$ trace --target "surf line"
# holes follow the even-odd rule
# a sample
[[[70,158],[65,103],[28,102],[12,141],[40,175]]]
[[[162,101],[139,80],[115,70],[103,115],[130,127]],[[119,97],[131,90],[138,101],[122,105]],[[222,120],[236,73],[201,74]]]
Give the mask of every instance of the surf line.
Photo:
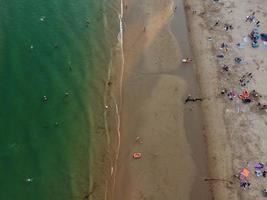
[[[118,119],[117,128],[118,126],[118,142],[117,151],[116,160],[118,159],[120,147],[120,127],[121,129],[120,122],[120,114],[122,103],[122,89],[124,73],[125,63],[124,53],[123,42],[123,0],[121,0],[121,14],[119,15],[120,25],[120,43],[122,60],[121,67],[120,84],[120,89],[119,93],[120,101],[119,108],[117,104],[116,103],[116,108]]]
[[[116,168],[119,155],[120,151],[121,139],[121,131],[120,133],[121,125],[121,118],[120,114],[122,103],[122,89],[124,73],[125,63],[124,51],[123,44],[123,39],[124,41],[123,34],[123,25],[124,5],[123,0],[121,0],[121,8],[119,16],[120,29],[119,36],[119,41],[121,52],[121,71],[119,83],[119,107],[117,103],[114,105],[116,105],[117,123],[117,134],[118,140],[117,149],[115,157],[115,161],[113,169],[113,186],[112,193],[114,192],[116,181]]]
[[[115,159],[114,163],[111,167],[111,175],[113,178],[112,190],[112,194],[114,193],[116,181],[116,171],[117,163],[119,156],[120,149],[121,143],[121,131],[120,133],[121,125],[121,119],[120,114],[122,103],[122,87],[124,74],[125,62],[124,54],[123,41],[123,12],[124,6],[123,0],[121,0],[120,3],[120,13],[118,14],[119,22],[119,27],[118,40],[121,53],[121,71],[119,79],[119,106],[118,103],[116,100],[116,97],[112,94],[111,94],[113,101],[115,105],[115,109],[117,118],[117,146],[115,154]],[[105,200],[107,200],[108,196],[108,188],[106,183]]]

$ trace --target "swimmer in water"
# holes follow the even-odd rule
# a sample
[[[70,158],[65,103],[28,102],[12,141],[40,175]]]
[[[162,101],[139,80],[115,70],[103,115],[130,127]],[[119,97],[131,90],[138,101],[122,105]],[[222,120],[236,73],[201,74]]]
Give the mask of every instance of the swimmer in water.
[[[26,182],[33,182],[33,178],[28,178],[27,177]]]

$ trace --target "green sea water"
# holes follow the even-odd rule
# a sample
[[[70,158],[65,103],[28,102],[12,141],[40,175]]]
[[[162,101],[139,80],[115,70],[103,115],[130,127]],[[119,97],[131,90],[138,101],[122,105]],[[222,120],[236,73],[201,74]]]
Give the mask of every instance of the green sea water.
[[[103,97],[110,60],[110,53],[116,42],[119,29],[117,11],[119,6],[117,1],[90,0],[0,0],[0,200],[57,200],[82,199],[90,193],[89,185],[91,176],[90,165],[91,160],[90,145],[96,141],[100,143],[105,141],[103,132],[98,131],[98,127],[104,125],[104,106]],[[46,102],[43,96],[48,97]]]

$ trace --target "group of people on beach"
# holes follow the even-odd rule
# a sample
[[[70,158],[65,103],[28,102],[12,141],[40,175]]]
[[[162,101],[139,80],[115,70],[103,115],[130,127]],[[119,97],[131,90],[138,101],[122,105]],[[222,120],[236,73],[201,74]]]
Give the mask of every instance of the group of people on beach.
[[[245,89],[248,85],[253,79],[253,75],[252,72],[247,72],[240,76],[239,81],[239,86],[236,88],[242,89],[240,94],[236,91],[232,89],[228,89],[224,87],[221,90],[221,95],[227,94],[229,100],[233,101],[237,97],[238,100],[241,100],[242,103],[247,104],[255,101],[256,107],[260,110],[267,110],[267,104],[261,103],[260,101],[262,97],[255,89],[251,90]],[[260,36],[265,34],[259,34],[260,21],[256,17],[255,12],[253,12],[246,17],[246,22],[254,23],[254,27],[247,37],[251,40],[251,44],[252,48],[256,48],[259,46]],[[241,188],[245,190],[251,187],[251,183],[249,180],[249,169],[243,167],[240,172],[236,175],[234,175],[239,181]],[[222,74],[229,74],[230,70],[231,70],[228,64],[224,64],[223,60],[225,57],[225,55],[228,51],[229,46],[224,42],[220,45],[220,49],[224,51],[224,52],[216,56],[219,62],[222,63]],[[267,177],[267,171],[264,170],[264,164],[260,162],[255,164],[254,168],[255,176],[258,177]],[[244,63],[244,59],[241,57],[235,57],[234,62],[236,66],[240,65]],[[225,23],[224,28],[225,31],[229,31],[233,29],[233,26]],[[265,197],[267,197],[267,188],[261,189]],[[239,48],[243,48],[244,44],[238,43],[236,46]],[[218,26],[219,22],[218,19],[214,25],[214,26]],[[224,49],[227,48],[227,51]],[[187,98],[187,100],[191,98]],[[229,86],[232,87],[234,86]]]
[[[249,92],[248,90],[243,90],[241,94],[238,95],[238,92],[234,90],[233,89],[228,91],[227,87],[221,89],[221,93],[223,96],[226,92],[229,99],[230,100],[234,100],[235,97],[238,97],[243,103],[247,103],[256,102],[257,104],[257,108],[260,110],[265,110],[267,109],[267,105],[260,102],[260,98],[262,97],[255,89]],[[254,22],[254,27],[250,33],[248,34],[248,38],[252,41],[251,46],[256,49],[259,45],[260,34],[259,32],[260,22],[256,17],[255,12],[251,12],[253,13],[247,16],[245,21],[250,23]],[[241,75],[241,76],[239,80],[239,85],[242,87],[247,87],[249,83],[253,80],[253,76],[252,72],[246,72],[245,74]],[[224,42],[220,45],[220,49],[224,51],[223,53],[217,55],[217,58],[222,59],[226,58],[224,54],[229,50],[229,45]],[[245,63],[243,58],[241,57],[235,57],[234,60],[235,64],[238,65]],[[225,73],[229,73],[231,70],[229,66],[230,65],[223,64],[222,68],[222,72]],[[224,30],[227,31],[233,29],[232,25],[225,24],[224,26]],[[245,44],[237,43],[237,47],[239,48],[243,48]],[[217,20],[214,26],[218,25],[219,21]],[[247,41],[247,37],[243,40]],[[247,95],[243,95],[245,91]]]
[[[245,168],[242,168],[238,174],[234,175],[234,177],[235,177],[239,180],[240,186],[243,190],[249,189],[251,185],[251,183],[249,181],[250,172],[249,169],[244,167]],[[264,169],[265,166],[264,165],[262,162],[259,162],[254,165],[254,172],[256,177],[261,177],[265,178],[267,174],[267,171],[265,170]],[[265,187],[262,191],[265,197],[266,196],[267,198],[267,190]]]

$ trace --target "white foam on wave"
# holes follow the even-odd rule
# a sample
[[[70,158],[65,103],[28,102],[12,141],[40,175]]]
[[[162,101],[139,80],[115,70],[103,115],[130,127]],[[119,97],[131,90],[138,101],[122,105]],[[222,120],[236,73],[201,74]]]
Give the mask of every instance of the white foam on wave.
[[[116,152],[114,165],[112,167],[111,165],[111,170],[113,178],[113,184],[112,193],[114,192],[116,181],[116,167],[120,151],[121,138],[121,134],[120,129],[121,128],[120,113],[122,101],[122,88],[124,73],[125,62],[123,44],[123,11],[124,7],[123,4],[123,0],[121,0],[120,3],[121,3],[120,8],[120,14],[118,15],[119,19],[119,31],[117,39],[118,39],[120,47],[121,57],[121,71],[119,83],[119,106],[114,95],[112,97],[115,104],[117,119],[117,147]]]
[[[117,120],[117,145],[115,157],[115,161],[111,167],[110,169],[111,175],[113,179],[113,184],[112,192],[113,192],[115,188],[116,168],[117,161],[119,156],[121,141],[121,137],[120,126],[121,128],[120,114],[122,99],[122,87],[124,72],[125,59],[124,59],[123,38],[123,11],[124,7],[123,4],[123,0],[120,0],[120,13],[118,14],[119,24],[119,32],[117,36],[118,42],[118,48],[120,49],[121,55],[121,72],[119,82],[119,106],[115,96],[111,93],[112,101],[113,101],[115,105],[115,109]],[[108,81],[110,80],[111,76],[112,58],[111,61],[109,68],[108,75]],[[108,181],[106,180],[105,200],[107,200],[108,192]],[[110,137],[108,132],[107,133],[107,140],[109,146],[110,144]],[[108,131],[108,127],[107,121],[105,120],[106,131]],[[105,99],[105,106],[107,102],[106,96]],[[106,117],[106,110],[105,112],[105,119]],[[107,92],[108,88],[106,88]],[[107,22],[108,21],[104,22],[107,23]],[[103,19],[106,20],[108,19]]]

